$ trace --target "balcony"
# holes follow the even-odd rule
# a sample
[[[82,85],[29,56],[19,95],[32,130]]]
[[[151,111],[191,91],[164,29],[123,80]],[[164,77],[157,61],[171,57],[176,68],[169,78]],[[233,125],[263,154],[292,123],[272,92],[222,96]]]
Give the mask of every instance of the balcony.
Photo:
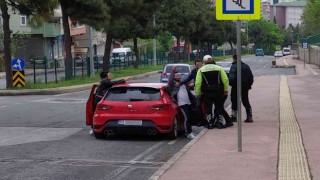
[[[59,23],[45,23],[40,27],[36,28],[32,27],[31,30],[31,34],[42,34],[44,38],[49,37],[56,37],[62,35],[62,31],[61,26]]]

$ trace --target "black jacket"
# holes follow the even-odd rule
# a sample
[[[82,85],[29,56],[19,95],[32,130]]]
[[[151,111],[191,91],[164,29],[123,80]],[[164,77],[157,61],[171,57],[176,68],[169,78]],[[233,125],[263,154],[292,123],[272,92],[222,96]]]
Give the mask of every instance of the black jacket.
[[[183,81],[182,80],[180,84],[182,85],[183,84],[187,84],[188,83],[193,79],[195,83],[196,79],[197,71],[197,68],[193,68],[190,75],[185,79]]]
[[[242,62],[241,63],[241,75],[242,87],[251,89],[253,82],[254,81],[252,72],[249,66],[246,64]],[[229,85],[233,87],[236,87],[237,85],[237,62],[233,62],[229,72]]]
[[[101,80],[99,86],[97,87],[95,95],[98,96],[103,97],[108,90],[114,85],[116,84],[125,83],[125,80],[123,79],[116,81],[111,81],[107,79],[103,80]]]

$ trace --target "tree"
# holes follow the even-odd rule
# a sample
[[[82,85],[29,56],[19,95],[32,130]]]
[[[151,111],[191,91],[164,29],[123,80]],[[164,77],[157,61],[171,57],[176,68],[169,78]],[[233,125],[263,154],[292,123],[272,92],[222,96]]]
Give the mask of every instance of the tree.
[[[263,48],[266,54],[273,54],[273,53],[276,49],[276,45],[283,44],[284,40],[284,36],[283,32],[278,26],[271,22],[266,21],[268,20],[260,19],[262,20],[254,21],[249,21],[248,28],[249,29],[248,33],[250,38],[250,42],[254,43],[255,44],[255,48]]]
[[[9,8],[13,8],[18,11],[19,11],[20,14],[26,15],[32,17],[33,21],[39,23],[37,24],[41,24],[41,21],[47,19],[53,15],[53,11],[57,6],[58,5],[56,0],[49,0],[45,1],[41,0],[0,0],[0,7],[2,15],[3,23],[3,30],[4,34],[3,38],[4,52],[5,70],[6,74],[6,88],[13,88],[12,76],[11,65],[11,32],[9,24],[10,19]]]
[[[160,9],[158,16],[158,20],[157,22],[161,24],[163,31],[167,31],[177,38],[177,49],[175,53],[175,60],[177,61],[180,57],[180,42],[181,38],[184,38],[187,44],[189,42],[189,38],[192,33],[196,31],[196,25],[198,20],[200,20],[198,15],[202,13],[201,7],[203,0],[195,1],[197,0],[164,0],[164,2]],[[183,51],[186,52],[186,50]]]
[[[61,6],[63,26],[64,32],[64,43],[66,58],[65,56],[66,62],[65,66],[66,80],[71,79],[72,75],[72,60],[71,43],[72,41],[70,33],[69,18],[73,20],[77,20],[81,23],[86,24],[95,28],[98,29],[102,28],[104,24],[108,21],[109,16],[108,12],[109,8],[104,2],[104,0],[89,0],[91,1],[83,0],[59,0],[60,6]]]
[[[320,10],[319,12],[320,6],[320,1],[314,0],[310,0],[308,1],[307,2],[307,6],[306,6],[304,11],[302,17],[303,32],[305,36],[316,34],[320,33]]]
[[[110,19],[107,24],[104,25],[104,30],[107,34],[104,56],[103,67],[104,72],[109,69],[110,55],[111,52],[113,39],[119,39],[124,40],[129,39],[133,39],[134,43],[134,49],[136,60],[134,65],[137,69],[139,61],[139,55],[137,45],[138,38],[143,38],[152,37],[156,35],[153,30],[152,19],[153,21],[153,16],[152,16],[160,5],[161,0],[116,0],[118,1],[107,0],[107,4],[110,9]]]

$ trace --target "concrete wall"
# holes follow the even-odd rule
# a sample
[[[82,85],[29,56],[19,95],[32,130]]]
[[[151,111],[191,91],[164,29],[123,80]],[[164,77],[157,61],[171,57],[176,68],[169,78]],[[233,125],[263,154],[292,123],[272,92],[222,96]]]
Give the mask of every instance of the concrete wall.
[[[319,46],[315,46],[311,45],[308,49],[301,49],[303,48],[299,47],[299,59],[302,61],[306,60],[304,61],[307,63],[313,64],[320,65],[320,48]]]

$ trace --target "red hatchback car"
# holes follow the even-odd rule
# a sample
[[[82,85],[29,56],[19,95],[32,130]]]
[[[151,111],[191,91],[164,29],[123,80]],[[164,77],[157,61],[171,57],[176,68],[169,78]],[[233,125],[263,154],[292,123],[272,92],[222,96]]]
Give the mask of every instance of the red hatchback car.
[[[168,90],[167,84],[161,83],[127,83],[116,85],[109,89],[102,100],[98,104],[95,112],[93,114],[93,98],[96,86],[93,86],[86,107],[86,124],[93,127],[94,134],[96,138],[104,138],[110,135],[121,133],[135,133],[152,135],[161,134],[166,134],[169,139],[176,139],[178,128],[179,108],[176,103],[174,103],[170,96],[170,92]]]

